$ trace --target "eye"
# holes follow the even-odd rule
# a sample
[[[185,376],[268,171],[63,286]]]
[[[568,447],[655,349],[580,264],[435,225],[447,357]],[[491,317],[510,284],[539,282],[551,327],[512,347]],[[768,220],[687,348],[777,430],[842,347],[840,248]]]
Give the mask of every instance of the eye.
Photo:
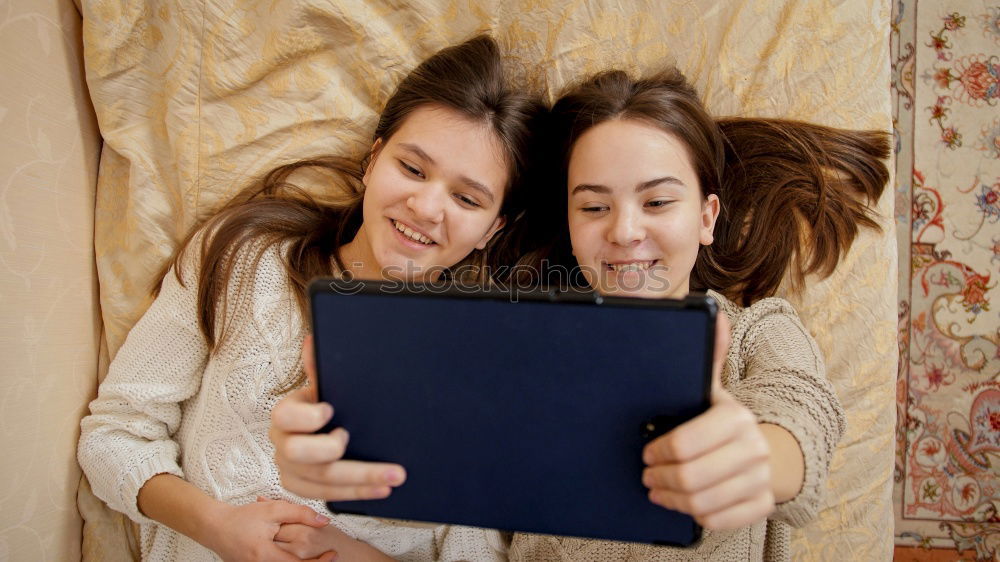
[[[417,168],[408,164],[408,163],[402,160],[398,160],[399,163],[404,172],[408,174],[419,178],[424,179],[424,174]]]
[[[590,214],[596,214],[610,210],[607,206],[601,205],[589,205],[579,208],[582,212]]]
[[[647,207],[658,208],[662,208],[667,206],[673,203],[673,200],[661,199],[656,199],[648,202],[646,204]]]
[[[478,202],[471,198],[461,193],[457,193],[453,196],[462,203],[470,207],[476,208],[483,207]]]

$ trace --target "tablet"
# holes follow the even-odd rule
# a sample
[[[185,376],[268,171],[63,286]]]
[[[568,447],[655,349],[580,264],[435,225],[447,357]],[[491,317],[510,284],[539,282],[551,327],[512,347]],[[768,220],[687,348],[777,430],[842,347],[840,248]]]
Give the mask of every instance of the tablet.
[[[698,542],[702,531],[691,517],[652,504],[641,481],[643,444],[708,408],[717,303],[705,295],[676,300],[605,298],[588,293],[520,293],[408,283],[319,279],[310,288],[320,399],[333,404],[336,412],[325,432],[342,425],[352,435],[344,458],[399,463],[407,469],[407,481],[382,500],[329,503],[330,511],[388,518],[464,525],[513,531],[681,546]]]

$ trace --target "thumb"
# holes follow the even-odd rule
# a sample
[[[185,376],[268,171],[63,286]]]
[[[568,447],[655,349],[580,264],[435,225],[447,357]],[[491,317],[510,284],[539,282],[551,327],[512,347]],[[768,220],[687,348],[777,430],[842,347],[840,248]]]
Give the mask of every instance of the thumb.
[[[307,384],[293,393],[298,395],[298,398],[310,402],[316,402],[318,398],[317,389],[318,379],[317,379],[315,355],[313,334],[309,334],[304,337],[302,348],[302,362]]]
[[[326,526],[330,523],[330,519],[307,506],[295,504],[288,502],[282,502],[276,513],[279,523],[298,523],[317,528],[321,528]]]
[[[728,317],[723,310],[717,314],[716,323],[714,349],[712,371],[712,403],[716,402],[721,397],[719,393],[725,393],[722,386],[721,379],[723,370],[729,350],[731,339],[730,331],[731,327]]]

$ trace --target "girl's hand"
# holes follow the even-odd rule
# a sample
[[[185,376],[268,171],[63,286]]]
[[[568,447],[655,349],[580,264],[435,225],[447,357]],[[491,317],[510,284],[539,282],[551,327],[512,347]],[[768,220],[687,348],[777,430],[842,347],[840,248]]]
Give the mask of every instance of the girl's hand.
[[[331,520],[308,507],[281,500],[274,500],[238,506],[225,505],[216,520],[216,524],[205,546],[217,553],[223,560],[296,562],[302,559],[286,551],[279,547],[275,540],[282,526],[288,524],[297,524],[313,528],[325,528]],[[337,554],[328,548],[319,559],[325,561],[332,560]]]
[[[273,540],[279,548],[303,560],[319,559],[324,560],[331,560],[337,558],[337,549],[331,543],[328,549],[324,544],[324,531],[330,528],[337,529],[329,524],[322,527],[316,527],[293,522],[281,523],[278,531],[274,536]],[[279,501],[258,496],[256,502],[268,502]]]
[[[771,485],[770,447],[754,415],[723,389],[720,382],[722,368],[729,348],[729,324],[724,314],[718,316],[713,373],[712,405],[707,411],[648,444],[643,451],[643,459],[647,467],[643,474],[643,484],[650,489],[649,498],[653,503],[691,515],[706,529],[733,529],[755,523],[767,517],[776,507]]]
[[[304,560],[315,560],[319,562],[327,562],[340,558],[354,562],[359,561],[390,561],[394,560],[375,548],[346,534],[333,524],[318,528],[298,523],[284,523],[273,539],[278,547]],[[257,502],[275,501],[266,498],[258,497]]]
[[[311,334],[303,341],[302,355],[305,373],[310,384],[289,394],[272,409],[270,438],[275,448],[275,458],[283,487],[300,496],[331,501],[378,499],[389,496],[392,487],[402,485],[406,477],[404,467],[394,464],[342,460],[349,436],[346,430],[338,428],[327,434],[312,434],[327,423],[333,415],[333,409],[328,403],[316,404],[316,373]]]
[[[313,560],[327,562],[337,559],[341,549],[337,546],[344,546],[345,542],[355,540],[332,524],[321,527],[315,527],[298,523],[282,523],[274,537],[274,543],[282,550],[304,560]],[[269,502],[278,500],[257,496],[257,502]]]

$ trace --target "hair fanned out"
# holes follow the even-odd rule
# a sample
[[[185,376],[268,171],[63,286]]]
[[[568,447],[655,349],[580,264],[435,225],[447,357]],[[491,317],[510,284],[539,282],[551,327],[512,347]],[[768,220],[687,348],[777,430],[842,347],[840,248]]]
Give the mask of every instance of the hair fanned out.
[[[715,194],[721,199],[721,213],[716,224],[714,244],[701,247],[691,278],[692,290],[714,289],[745,305],[774,294],[787,273],[799,284],[807,274],[829,275],[854,241],[861,227],[879,228],[873,207],[879,199],[890,176],[883,160],[889,156],[888,134],[880,131],[851,131],[790,120],[758,118],[712,118],[683,74],[673,67],[637,81],[621,70],[603,72],[569,89],[555,104],[551,121],[561,158],[559,189],[544,197],[527,224],[542,232],[547,213],[560,212],[565,216],[565,179],[572,147],[584,132],[603,122],[615,119],[636,119],[675,135],[686,144],[704,195]],[[567,232],[551,233],[550,242],[530,255],[564,261],[569,255]]]
[[[856,238],[861,227],[879,229],[874,207],[888,182],[889,174],[883,160],[889,156],[888,134],[878,131],[848,131],[797,121],[774,119],[728,118],[716,121],[724,138],[725,154],[721,188],[723,211],[713,244],[703,248],[692,279],[699,287],[717,289],[747,304],[774,294],[786,273],[798,287],[807,274],[830,275]]]

